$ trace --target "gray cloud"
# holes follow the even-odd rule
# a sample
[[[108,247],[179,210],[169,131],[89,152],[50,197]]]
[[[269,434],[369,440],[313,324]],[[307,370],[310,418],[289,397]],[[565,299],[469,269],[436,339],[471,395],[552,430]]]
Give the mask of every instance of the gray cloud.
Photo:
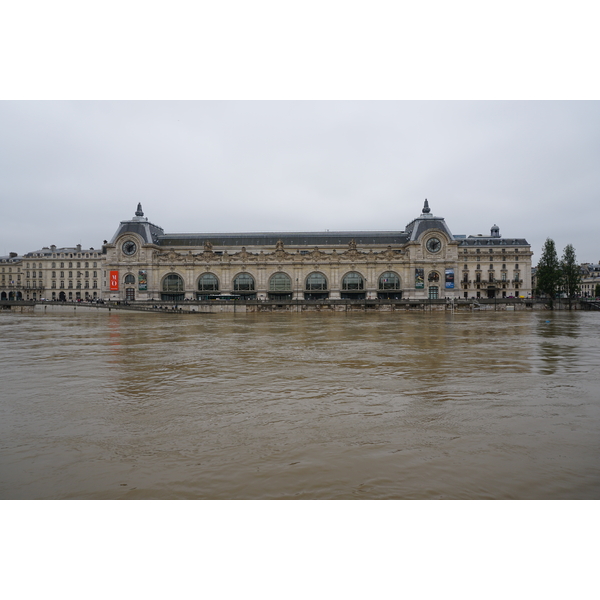
[[[140,200],[149,219],[169,231],[231,231],[401,229],[420,212],[424,198],[428,198],[435,214],[445,217],[453,233],[484,234],[496,222],[504,236],[526,237],[533,246],[535,264],[546,236],[554,238],[560,252],[568,242],[575,245],[579,261],[600,261],[600,250],[595,242],[595,223],[600,215],[600,105],[596,102],[361,102],[357,101],[281,102],[4,102],[0,104],[0,253],[30,251],[49,244],[97,246],[112,236],[120,220],[131,217]]]

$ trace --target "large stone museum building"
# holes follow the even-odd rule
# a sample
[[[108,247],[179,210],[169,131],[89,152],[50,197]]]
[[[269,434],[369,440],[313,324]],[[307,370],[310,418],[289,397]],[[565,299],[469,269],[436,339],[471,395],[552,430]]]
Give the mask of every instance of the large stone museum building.
[[[522,238],[502,238],[496,225],[488,236],[453,236],[444,219],[433,215],[426,200],[422,212],[401,231],[372,232],[366,231],[340,232],[266,233],[222,234],[208,233],[168,234],[145,218],[140,204],[134,218],[121,223],[110,243],[104,245],[106,278],[103,284],[104,297],[111,299],[176,301],[209,299],[224,295],[263,300],[388,299],[412,298],[417,299],[531,296],[531,253],[529,244]]]
[[[61,300],[98,299],[122,301],[146,301],[177,302],[233,297],[251,300],[346,300],[531,297],[531,247],[524,238],[503,238],[495,224],[488,236],[453,235],[444,219],[433,215],[426,199],[422,212],[401,231],[304,232],[298,233],[196,233],[172,234],[147,220],[139,203],[134,217],[121,222],[113,238],[100,249],[64,248],[49,247],[21,256],[1,257],[0,299],[10,298]]]

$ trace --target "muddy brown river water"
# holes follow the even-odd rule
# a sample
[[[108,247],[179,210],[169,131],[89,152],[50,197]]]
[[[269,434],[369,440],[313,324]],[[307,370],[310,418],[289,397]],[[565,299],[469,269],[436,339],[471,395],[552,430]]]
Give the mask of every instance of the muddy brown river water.
[[[139,314],[115,311],[109,313],[0,314],[0,499],[572,499],[600,497],[600,313],[395,313]]]

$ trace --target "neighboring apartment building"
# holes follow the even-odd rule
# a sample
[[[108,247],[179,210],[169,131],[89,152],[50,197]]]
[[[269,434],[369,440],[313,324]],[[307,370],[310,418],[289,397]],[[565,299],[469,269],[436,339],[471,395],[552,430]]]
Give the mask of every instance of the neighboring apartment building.
[[[16,253],[11,253],[7,256],[0,257],[0,300],[18,300],[23,299],[22,279],[21,266],[22,258]]]
[[[580,288],[582,297],[595,297],[599,295],[595,293],[597,284],[600,284],[600,264],[585,263],[581,265],[582,279]]]
[[[55,246],[45,247],[18,257],[12,253],[10,257],[0,257],[0,264],[2,279],[0,283],[0,300],[11,300],[15,299],[36,300],[44,299],[66,301],[101,299],[101,276],[104,257],[101,250],[93,249],[85,250],[78,245],[74,247],[59,248]],[[12,285],[7,286],[10,274]]]

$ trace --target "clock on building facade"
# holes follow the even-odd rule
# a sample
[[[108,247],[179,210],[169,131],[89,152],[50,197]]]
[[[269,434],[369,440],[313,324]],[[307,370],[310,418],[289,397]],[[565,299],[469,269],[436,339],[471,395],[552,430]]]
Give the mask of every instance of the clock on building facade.
[[[432,237],[427,241],[426,246],[427,250],[432,253],[436,253],[440,251],[442,247],[441,241],[437,238],[436,237]]]
[[[134,241],[126,241],[123,245],[122,247],[123,253],[130,256],[136,253],[137,247]]]

